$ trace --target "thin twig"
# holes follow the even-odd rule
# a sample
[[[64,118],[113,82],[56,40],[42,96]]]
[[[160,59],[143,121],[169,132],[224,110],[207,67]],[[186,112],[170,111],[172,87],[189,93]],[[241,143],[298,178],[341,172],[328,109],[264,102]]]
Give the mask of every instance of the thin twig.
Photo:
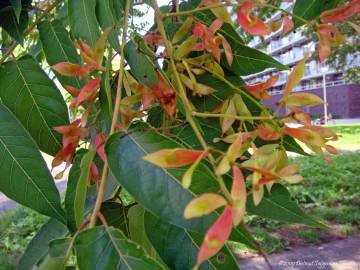
[[[121,45],[120,52],[121,59],[120,60],[120,67],[119,71],[118,80],[117,90],[114,108],[112,122],[110,131],[109,136],[114,134],[115,130],[118,120],[118,116],[120,107],[122,90],[123,80],[125,61],[125,55],[124,50],[126,42],[128,28],[128,24],[130,4],[130,0],[126,0],[126,4],[125,8],[124,19],[125,20],[122,35]],[[90,226],[93,227],[95,226],[98,215],[100,211],[102,202],[104,197],[108,175],[108,162],[109,161],[105,160],[101,178],[100,186],[95,205],[91,218],[90,222]]]

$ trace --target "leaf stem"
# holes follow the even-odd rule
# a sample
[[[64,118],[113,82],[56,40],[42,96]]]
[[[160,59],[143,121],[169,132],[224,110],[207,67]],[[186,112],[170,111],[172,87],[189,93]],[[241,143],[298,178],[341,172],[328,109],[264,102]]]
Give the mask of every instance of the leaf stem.
[[[118,121],[118,116],[120,107],[122,90],[123,80],[125,61],[125,55],[124,50],[126,42],[128,28],[128,24],[130,4],[130,0],[126,0],[126,3],[124,17],[124,25],[123,29],[122,36],[120,51],[120,65],[116,96],[111,127],[109,135],[110,137],[115,131],[115,127]],[[101,206],[104,196],[108,175],[109,168],[108,167],[108,162],[109,161],[105,160],[102,173],[100,185],[95,205],[90,221],[90,227],[94,227],[96,223],[97,218],[100,212]]]
[[[176,66],[173,56],[173,48],[171,42],[168,40],[163,22],[164,14],[162,14],[156,0],[152,0],[152,5],[154,10],[158,29],[163,39],[168,56],[169,56],[170,66],[172,70],[181,100],[183,102],[185,109],[186,118],[193,130],[197,138],[205,151],[209,149],[209,148],[198,127],[193,117],[192,112],[192,105],[189,101],[186,95],[186,91],[182,83],[178,72]],[[229,192],[221,176],[217,176],[217,180],[222,191],[225,197],[231,202],[231,197]],[[209,153],[208,157],[215,171],[216,168],[216,161],[214,157]]]
[[[48,15],[49,11],[50,12],[60,4],[64,0],[56,0],[53,4],[49,5],[37,18],[25,31],[23,34],[24,37],[26,37],[37,25],[44,17]],[[20,43],[14,42],[7,50],[3,55],[1,59],[0,60],[0,65],[6,60],[8,56],[12,54],[12,53],[16,48],[19,44]]]
[[[205,118],[211,117],[220,118],[233,118],[239,120],[273,120],[273,117],[271,116],[243,116],[227,114],[207,113],[197,112],[193,111],[191,115]]]

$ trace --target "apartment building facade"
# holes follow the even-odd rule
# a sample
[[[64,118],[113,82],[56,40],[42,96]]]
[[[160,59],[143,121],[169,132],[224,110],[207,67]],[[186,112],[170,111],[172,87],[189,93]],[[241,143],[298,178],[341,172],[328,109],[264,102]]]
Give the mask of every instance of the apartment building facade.
[[[322,64],[318,61],[310,59],[306,64],[305,70],[305,74],[301,82],[293,91],[308,92],[316,94],[324,99],[324,92],[326,95],[328,113],[335,117],[351,118],[360,116],[360,85],[349,83],[344,80],[344,70],[336,70],[325,64]],[[303,35],[301,29],[283,36],[280,30],[265,38],[266,48],[262,50],[277,60],[291,68],[295,66],[297,62],[303,58],[306,52],[313,54],[316,52],[317,44]],[[272,99],[264,102],[264,104],[274,109],[278,100],[282,97],[282,92],[290,71],[281,71],[279,81],[268,91]],[[250,84],[265,80],[272,75],[280,73],[274,69],[268,69],[263,72],[246,77],[246,81]],[[316,117],[324,116],[324,105],[312,107],[302,107],[303,110]],[[360,66],[360,53],[347,58],[348,67]],[[250,45],[256,48],[262,47],[260,40],[255,38]],[[277,18],[280,14],[275,14],[272,20]],[[284,108],[280,113],[286,113]]]

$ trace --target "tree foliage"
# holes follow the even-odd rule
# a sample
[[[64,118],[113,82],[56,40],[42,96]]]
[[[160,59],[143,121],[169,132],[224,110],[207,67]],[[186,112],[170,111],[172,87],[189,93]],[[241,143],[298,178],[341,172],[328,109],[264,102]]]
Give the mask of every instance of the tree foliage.
[[[239,269],[230,241],[240,242],[261,252],[242,219],[247,213],[291,223],[301,223],[316,227],[325,226],[303,213],[281,182],[298,183],[303,179],[296,174],[299,166],[288,163],[288,151],[306,154],[295,140],[303,142],[315,153],[330,161],[337,150],[328,143],[337,139],[337,135],[327,128],[312,125],[310,117],[298,107],[319,105],[324,101],[312,94],[291,92],[304,74],[304,65],[308,55],[292,70],[275,113],[260,102],[271,97],[266,90],[277,82],[278,75],[253,85],[246,85],[242,77],[271,68],[281,70],[289,69],[268,55],[248,46],[236,30],[236,23],[251,35],[267,35],[283,26],[284,34],[301,25],[316,33],[321,41],[318,50],[322,62],[329,56],[333,48],[346,41],[336,25],[353,16],[359,9],[359,0],[353,0],[339,7],[337,0],[325,5],[316,0],[309,6],[308,1],[296,0],[293,13],[280,9],[279,2],[202,0],[172,1],[172,6],[159,7],[156,0],[146,2],[155,12],[155,23],[146,34],[131,25],[132,17],[138,15],[130,0],[55,0],[51,1],[2,1],[0,7],[0,24],[2,28],[0,72],[0,190],[13,200],[52,218],[33,239],[20,262],[19,268],[62,269],[76,266],[80,269],[201,269]],[[65,164],[65,168],[53,177],[58,178],[68,177],[68,184],[63,204],[40,151],[53,155],[52,168]],[[278,10],[284,15],[276,25],[264,22],[258,15],[268,10]],[[286,107],[290,113],[284,117],[276,114],[281,107]],[[132,203],[123,202],[123,191],[131,196]],[[232,21],[229,10],[237,15],[237,22]],[[301,124],[295,128],[288,123]]]

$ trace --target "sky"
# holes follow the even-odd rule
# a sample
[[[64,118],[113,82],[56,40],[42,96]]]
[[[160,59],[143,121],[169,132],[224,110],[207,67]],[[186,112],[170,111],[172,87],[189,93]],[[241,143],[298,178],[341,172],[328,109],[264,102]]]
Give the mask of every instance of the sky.
[[[138,18],[134,19],[134,23],[137,24],[138,24],[145,21],[149,23],[147,27],[148,30],[153,24],[154,18],[154,12],[152,8],[149,8],[149,6],[144,4],[145,5],[140,5],[136,7],[138,9],[144,12],[146,12],[146,15],[140,18]],[[159,6],[161,6],[169,4],[170,0],[157,0]]]

